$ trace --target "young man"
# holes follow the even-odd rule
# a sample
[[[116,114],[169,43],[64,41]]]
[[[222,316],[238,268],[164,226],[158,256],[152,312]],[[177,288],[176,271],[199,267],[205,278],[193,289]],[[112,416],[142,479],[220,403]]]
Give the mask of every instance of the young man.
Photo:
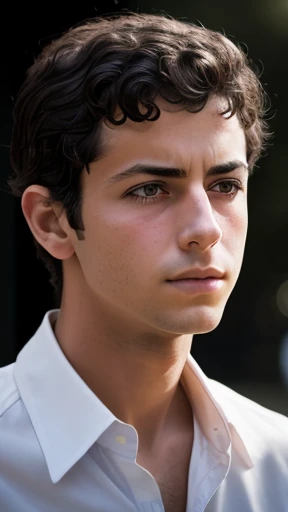
[[[15,173],[10,182],[13,192],[22,197],[23,212],[34,236],[39,253],[52,273],[52,281],[61,295],[61,308],[47,312],[38,331],[18,355],[16,363],[1,369],[0,458],[0,511],[140,512],[288,512],[288,419],[256,404],[205,376],[190,354],[192,335],[212,330],[218,325],[228,298],[240,273],[247,228],[247,179],[267,136],[263,115],[263,92],[243,53],[221,34],[161,16],[128,15],[92,21],[73,29],[46,47],[29,71],[15,106],[11,156]]]

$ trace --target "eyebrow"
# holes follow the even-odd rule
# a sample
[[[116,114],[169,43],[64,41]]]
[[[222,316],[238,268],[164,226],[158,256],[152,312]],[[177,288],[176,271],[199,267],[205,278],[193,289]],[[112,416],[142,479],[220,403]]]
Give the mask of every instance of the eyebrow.
[[[134,165],[123,171],[117,174],[112,176],[106,180],[106,183],[116,183],[128,178],[139,174],[143,174],[163,177],[174,178],[188,178],[188,173],[183,169],[163,166],[140,164],[141,163]],[[249,171],[248,165],[240,160],[234,160],[215,165],[209,168],[205,176],[212,176],[224,174],[231,172],[240,168],[244,168]]]

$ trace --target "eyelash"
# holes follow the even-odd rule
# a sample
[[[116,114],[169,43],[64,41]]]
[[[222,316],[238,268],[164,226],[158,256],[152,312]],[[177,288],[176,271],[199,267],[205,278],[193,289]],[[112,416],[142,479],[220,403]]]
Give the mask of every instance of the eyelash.
[[[145,197],[134,195],[134,191],[135,192],[144,188],[150,185],[154,185],[158,187],[163,189],[163,185],[159,183],[155,182],[149,182],[129,192],[127,195],[129,197],[137,203],[144,204],[142,203],[148,204],[157,201],[160,195],[155,196],[151,196]],[[233,180],[227,179],[229,180],[223,180],[215,184],[214,184],[212,188],[216,187],[217,185],[226,184],[233,185],[234,189],[232,192],[227,193],[219,192],[219,193],[229,197],[230,198],[234,197],[237,193],[237,192],[243,188],[240,182]]]

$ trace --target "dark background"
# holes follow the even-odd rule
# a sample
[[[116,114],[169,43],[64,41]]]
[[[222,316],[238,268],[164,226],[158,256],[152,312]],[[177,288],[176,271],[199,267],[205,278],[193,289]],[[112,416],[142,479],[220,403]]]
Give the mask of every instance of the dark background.
[[[287,97],[288,3],[284,0],[261,0],[234,2],[222,0],[171,1],[167,0],[109,1],[104,2],[84,2],[74,7],[61,5],[61,12],[49,3],[2,8],[0,49],[1,65],[0,96],[0,226],[1,240],[0,263],[1,280],[0,367],[13,362],[19,351],[38,327],[46,311],[55,307],[53,292],[48,273],[36,258],[32,237],[21,212],[20,201],[13,198],[8,191],[6,180],[11,171],[9,161],[9,143],[11,131],[13,99],[25,76],[25,70],[33,63],[33,59],[53,36],[64,31],[82,19],[125,9],[142,12],[165,13],[221,31],[233,40],[239,42],[262,73],[262,81],[271,101],[269,124],[275,135],[273,145],[268,148],[267,155],[259,161],[249,184],[249,230],[243,266],[237,285],[229,300],[221,323],[213,333],[194,337],[192,354],[206,373],[213,378],[227,384],[272,408],[288,413],[287,394],[279,364],[279,351],[282,339],[288,328],[288,285],[278,288],[288,280],[288,203],[287,199],[288,183],[286,152],[288,101]]]

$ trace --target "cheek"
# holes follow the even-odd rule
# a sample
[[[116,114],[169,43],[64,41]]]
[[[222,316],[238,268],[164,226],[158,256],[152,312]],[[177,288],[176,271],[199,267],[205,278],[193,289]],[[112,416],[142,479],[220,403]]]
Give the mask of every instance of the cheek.
[[[152,209],[148,212],[143,205],[141,213],[141,205],[133,209],[126,205],[117,208],[112,204],[110,209],[100,212],[98,216],[94,215],[94,222],[89,220],[89,226],[87,230],[87,235],[91,234],[95,246],[104,243],[108,248],[110,247],[117,254],[137,254],[139,257],[157,247],[157,243],[161,245],[161,237],[163,237],[164,232],[162,223],[155,220],[155,211]]]
[[[241,265],[243,257],[244,252],[247,233],[247,228],[248,224],[247,219],[247,214],[242,213],[242,214],[235,218],[233,220],[230,224],[230,228],[227,232],[226,240],[229,248],[229,252],[233,255],[233,258],[237,267]]]
[[[225,215],[221,215],[218,219],[219,226],[221,227],[222,233],[222,241],[231,254],[235,257],[237,261],[242,258],[244,250],[247,233],[248,222],[247,203],[246,198],[244,197],[236,203],[231,203],[231,208],[225,211]]]
[[[248,216],[247,203],[247,199],[246,195],[245,195],[240,203],[239,209],[236,210],[236,217],[235,221],[236,227],[235,225],[235,230],[239,232],[239,236],[242,241],[246,239],[248,224]]]
[[[163,229],[138,218],[131,219],[124,215],[116,215],[110,212],[102,213],[86,216],[89,220],[84,223],[85,227],[85,240],[79,245],[79,260],[87,279],[93,280],[100,284],[106,282],[106,284],[114,282],[125,286],[129,286],[130,281],[134,282],[139,280],[149,273],[155,264],[161,243],[161,231],[163,236]]]

